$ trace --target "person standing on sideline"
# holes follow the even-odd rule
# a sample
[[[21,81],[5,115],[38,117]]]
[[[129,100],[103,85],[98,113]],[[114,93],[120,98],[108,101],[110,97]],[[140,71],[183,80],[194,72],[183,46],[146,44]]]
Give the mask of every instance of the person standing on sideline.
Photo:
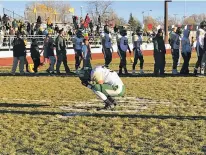
[[[83,70],[85,67],[92,68],[90,60],[92,59],[91,54],[91,49],[89,43],[90,42],[86,39],[84,39],[83,42],[84,43],[82,48],[83,54]]]
[[[40,65],[40,56],[38,44],[36,39],[32,39],[32,42],[30,50],[31,56],[32,59],[34,64],[34,68],[33,69],[34,73],[38,73],[38,68]]]
[[[197,42],[196,44],[196,48],[198,59],[195,66],[194,71],[195,76],[198,72],[198,68],[200,67],[201,69],[201,63],[203,58],[204,50],[204,42],[205,32],[204,28],[206,27],[206,22],[204,21],[203,20],[200,24],[200,27],[197,31],[196,38]]]
[[[46,71],[49,73],[54,74],[54,66],[56,62],[56,58],[54,54],[54,45],[53,47],[54,42],[52,38],[49,38],[47,50],[48,52],[48,57],[50,61],[50,65],[48,69]]]
[[[83,41],[84,37],[83,39],[82,31],[78,30],[75,37],[74,38],[73,42],[73,46],[75,53],[75,65],[76,73],[80,65],[83,58],[82,53],[82,45]]]
[[[104,55],[105,61],[105,67],[107,67],[108,69],[110,62],[111,64],[112,58],[112,53],[113,52],[112,43],[111,35],[110,34],[108,25],[105,25],[104,28],[104,33],[102,37],[102,50]],[[111,53],[111,48],[112,50],[112,51]]]
[[[203,43],[204,41],[204,45],[203,50],[204,50],[201,64],[201,73],[200,71],[201,75],[204,75],[206,72],[206,34],[205,32]],[[206,33],[206,22],[205,20],[203,25],[205,26],[203,28]]]
[[[128,38],[126,37],[127,35],[127,31],[124,29],[123,28],[120,32],[120,34],[122,37],[120,39],[118,47],[118,50],[120,58],[119,73],[119,75],[122,75],[122,68],[124,68],[124,69],[125,74],[129,74],[128,73],[126,65],[126,53],[128,49],[131,56],[131,52],[128,42]]]
[[[26,66],[26,72],[29,73],[30,73],[29,68],[29,64],[27,60],[27,52],[25,50],[25,56],[24,63]],[[22,35],[24,42],[26,48],[27,42],[27,40],[24,35],[23,37]]]
[[[163,37],[163,33],[162,29],[159,29],[157,35],[153,38],[154,50],[154,62],[155,60],[154,67],[154,73],[156,76],[160,75],[164,75],[165,71],[164,68],[165,70],[165,58],[166,50],[164,41]]]
[[[47,52],[48,46],[48,42],[50,37],[48,33],[44,39],[44,43],[43,48],[44,52],[43,53],[44,61],[43,59],[43,64],[47,63],[48,55],[48,50]]]
[[[143,54],[141,49],[142,41],[142,32],[140,28],[140,27],[136,30],[136,34],[134,34],[133,39],[133,44],[134,50],[133,48],[134,56],[134,61],[132,69],[133,69],[132,73],[135,74],[135,67],[137,64],[138,58],[140,61],[140,74],[144,74],[143,67],[144,61]]]
[[[173,25],[172,26],[172,30],[169,34],[169,43],[171,47],[171,50],[173,50],[174,39],[177,28]]]
[[[180,46],[180,42],[181,38],[180,37],[182,32],[180,27],[178,27],[176,31],[176,33],[174,37],[173,48],[172,56],[173,60],[173,67],[172,74],[176,75],[179,74],[177,70],[178,63],[179,59]]]
[[[181,41],[182,51],[182,55],[184,62],[182,66],[182,68],[180,72],[180,74],[189,74],[189,63],[191,56],[191,46],[189,38],[190,32],[188,29],[185,29],[183,33],[183,37]]]
[[[70,70],[67,63],[66,47],[66,43],[64,38],[63,35],[63,30],[61,30],[60,29],[59,34],[55,41],[56,47],[57,60],[56,69],[57,74],[60,74],[60,67],[62,62],[63,62],[65,70],[67,74],[70,73]]]
[[[16,69],[19,61],[19,67],[20,75],[24,75],[25,74],[24,71],[24,64],[25,54],[26,50],[24,41],[21,37],[20,39],[20,34],[21,33],[17,32],[17,38],[14,39],[13,44],[13,64],[11,74],[14,75],[15,75]]]

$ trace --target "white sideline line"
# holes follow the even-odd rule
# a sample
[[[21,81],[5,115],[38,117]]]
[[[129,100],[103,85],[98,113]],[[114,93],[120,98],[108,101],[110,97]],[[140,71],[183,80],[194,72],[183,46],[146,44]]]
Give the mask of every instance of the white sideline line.
[[[113,111],[105,110],[101,110],[99,111],[95,111],[95,113],[85,111],[77,112],[65,113],[65,114],[64,116],[60,116],[60,118],[65,118],[75,116],[88,116],[86,115],[91,116],[95,116],[97,114],[113,114],[117,113],[120,114],[120,113],[124,114],[129,113],[129,114],[133,113],[132,114],[140,112],[140,110],[133,110],[119,111]]]
[[[78,106],[74,105],[76,106],[64,106],[58,107],[63,110],[74,109],[78,109],[82,108],[80,109],[90,108],[95,106],[99,106],[98,107],[103,105],[88,105],[82,106],[76,105]],[[121,108],[144,108],[149,107],[147,105],[141,106],[143,105],[131,106],[123,106],[119,105],[116,107]]]

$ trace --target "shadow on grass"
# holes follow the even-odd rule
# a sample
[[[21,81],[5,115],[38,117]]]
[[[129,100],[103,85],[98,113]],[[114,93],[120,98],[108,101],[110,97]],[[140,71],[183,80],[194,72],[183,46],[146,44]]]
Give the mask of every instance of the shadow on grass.
[[[34,74],[36,73],[25,73],[24,75],[20,75],[20,73],[15,73],[15,75],[13,75],[10,73],[0,73],[0,76],[10,76],[17,77],[15,76],[28,77],[73,77],[78,76],[74,73],[73,72],[66,74],[67,73],[56,74],[42,73]]]
[[[24,75],[20,75],[19,73],[14,74],[16,75],[12,75],[9,73],[0,73],[0,76],[8,76],[6,77],[10,76],[17,77],[15,76],[28,77],[79,77],[74,73],[67,74],[65,73],[61,73],[60,75],[54,74],[53,75],[46,73],[38,73],[40,74],[29,73]],[[123,74],[118,76],[123,77],[156,77],[154,78],[158,77],[162,78],[171,77],[196,77],[195,75],[191,73],[187,75],[179,74],[180,75],[175,75],[167,73],[166,74],[157,76],[152,73],[147,73],[148,71],[145,70],[146,73],[145,74]],[[117,69],[116,72],[118,72]],[[133,71],[128,71],[131,72]]]
[[[184,120],[206,120],[206,116],[184,116],[166,115],[147,115],[129,114],[109,114],[91,113],[87,112],[71,113],[59,112],[41,111],[23,111],[5,110],[0,110],[0,114],[7,114],[32,115],[36,116],[37,115],[48,115],[52,116],[59,115],[66,117],[77,117],[75,116],[88,117],[105,118],[113,118],[117,117],[124,118],[131,118],[148,119],[156,119],[165,120],[169,119]]]
[[[80,113],[67,113],[62,116],[70,117],[79,116],[93,117],[102,118],[100,117],[112,118],[116,117],[125,118],[132,118],[149,119],[157,119],[164,120],[168,119],[185,120],[206,120],[206,116],[183,116],[167,115],[146,115],[130,114],[99,114],[95,113],[97,114],[91,113],[84,112]]]
[[[59,115],[63,115],[66,113],[60,112],[56,112],[42,111],[24,111],[10,110],[0,110],[0,114],[12,114],[27,115],[52,115],[50,116]]]
[[[0,107],[15,107],[13,108],[17,107],[24,108],[25,107],[29,107],[33,108],[38,107],[46,107],[50,105],[36,104],[26,104],[12,103],[0,103]]]

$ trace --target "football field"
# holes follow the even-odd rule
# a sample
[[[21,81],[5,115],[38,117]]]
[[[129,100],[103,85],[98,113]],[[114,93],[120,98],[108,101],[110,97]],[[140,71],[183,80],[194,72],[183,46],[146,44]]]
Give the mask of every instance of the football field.
[[[153,56],[146,56],[144,66],[145,76],[141,76],[137,75],[128,77],[124,76],[121,78],[126,87],[126,93],[124,98],[117,98],[118,104],[114,111],[98,111],[95,109],[104,105],[89,89],[82,86],[78,77],[74,76],[49,76],[44,73],[47,66],[41,67],[39,76],[28,75],[26,76],[6,76],[11,67],[0,67],[0,84],[1,88],[0,95],[0,154],[17,154],[22,155],[26,154],[49,155],[60,154],[64,155],[77,154],[94,155],[98,154],[113,155],[157,155],[155,154],[164,155],[174,154],[181,155],[204,155],[203,148],[206,144],[206,78],[202,78],[191,75],[186,77],[182,76],[173,76],[169,74],[164,77],[153,77]],[[167,61],[166,72],[171,73],[172,66],[171,56],[167,55]],[[114,59],[110,69],[118,70],[119,59]],[[192,73],[196,57],[194,53],[191,60],[190,69]],[[104,60],[92,60],[93,66],[103,64]],[[128,69],[131,71],[132,64],[128,58]],[[69,62],[69,66],[74,70],[74,62]],[[139,62],[136,68],[139,70]]]

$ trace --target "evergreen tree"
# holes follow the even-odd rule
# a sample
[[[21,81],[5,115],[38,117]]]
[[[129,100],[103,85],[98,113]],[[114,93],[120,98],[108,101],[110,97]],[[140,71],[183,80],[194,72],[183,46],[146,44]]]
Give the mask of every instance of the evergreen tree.
[[[128,23],[129,25],[130,23],[131,30],[134,31],[139,27],[141,27],[141,24],[139,20],[134,17],[133,17],[132,13],[130,13],[130,17]]]

